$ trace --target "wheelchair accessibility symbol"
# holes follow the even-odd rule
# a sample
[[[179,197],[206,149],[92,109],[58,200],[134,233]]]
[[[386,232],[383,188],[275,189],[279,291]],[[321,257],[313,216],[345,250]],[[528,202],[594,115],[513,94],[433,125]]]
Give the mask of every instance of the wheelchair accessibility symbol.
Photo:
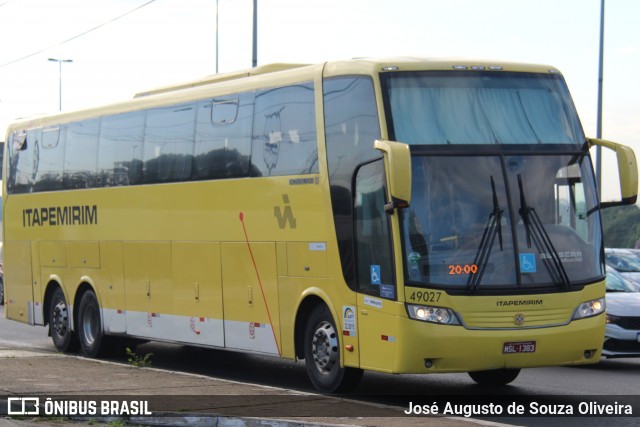
[[[370,272],[371,284],[374,285],[380,285],[381,283],[380,270],[380,266],[378,265],[370,265]]]
[[[520,265],[520,273],[536,273],[536,261],[535,254],[531,253],[522,253],[519,255]]]

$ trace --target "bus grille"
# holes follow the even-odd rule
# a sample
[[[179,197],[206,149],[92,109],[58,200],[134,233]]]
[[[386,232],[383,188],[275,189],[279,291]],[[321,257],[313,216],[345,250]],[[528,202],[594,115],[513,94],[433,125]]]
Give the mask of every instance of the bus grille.
[[[466,327],[474,329],[511,329],[554,326],[568,323],[574,311],[565,309],[552,309],[550,310],[529,310],[501,312],[477,312],[465,313],[462,317]]]

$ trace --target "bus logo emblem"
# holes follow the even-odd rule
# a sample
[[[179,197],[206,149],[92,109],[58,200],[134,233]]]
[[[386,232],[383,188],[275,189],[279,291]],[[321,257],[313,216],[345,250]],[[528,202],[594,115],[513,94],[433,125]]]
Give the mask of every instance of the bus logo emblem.
[[[279,206],[274,206],[274,216],[277,220],[280,229],[284,229],[288,224],[291,229],[296,229],[296,220],[293,214],[292,208],[289,204],[289,197],[286,193],[282,195],[283,203],[285,203],[284,210]]]
[[[525,322],[525,318],[524,314],[520,313],[519,313],[515,315],[514,320],[514,324],[518,326],[522,326]]]

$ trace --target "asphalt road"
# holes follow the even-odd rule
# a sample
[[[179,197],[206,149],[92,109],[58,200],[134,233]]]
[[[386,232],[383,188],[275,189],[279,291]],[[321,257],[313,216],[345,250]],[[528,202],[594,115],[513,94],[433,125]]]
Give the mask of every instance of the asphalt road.
[[[572,403],[575,409],[579,402],[611,402],[630,398],[640,404],[640,359],[626,359],[602,360],[599,364],[587,367],[541,368],[523,370],[517,380],[509,386],[493,389],[480,388],[465,374],[399,375],[392,375],[367,372],[354,394],[356,399],[408,408],[410,404],[429,404],[437,398],[459,396],[495,396],[496,401],[507,399],[516,400],[523,396],[544,402],[552,407],[558,404]],[[300,391],[314,392],[313,387],[307,378],[303,362],[296,363],[273,358],[247,354],[156,343],[148,343],[138,346],[137,351],[140,355],[153,354],[150,358],[154,368],[173,370],[244,382]],[[55,352],[45,327],[32,327],[4,319],[4,309],[0,307],[0,345]],[[639,413],[634,418],[609,416],[605,418],[597,417],[482,417],[482,419],[503,423],[531,426],[598,426],[606,424],[618,426],[637,426]],[[125,363],[127,359],[123,356],[114,360]]]

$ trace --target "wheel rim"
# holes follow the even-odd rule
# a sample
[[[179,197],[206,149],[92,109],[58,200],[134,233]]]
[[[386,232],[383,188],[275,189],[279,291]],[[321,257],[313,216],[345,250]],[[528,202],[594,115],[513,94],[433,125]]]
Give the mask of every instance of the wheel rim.
[[[329,373],[339,361],[338,344],[337,335],[335,329],[329,322],[323,321],[318,327],[313,337],[312,344],[312,354],[315,365],[319,372],[324,373]]]
[[[82,319],[82,326],[84,341],[89,345],[93,344],[98,334],[100,325],[99,320],[99,316],[93,305],[90,304],[84,308]]]
[[[62,301],[58,301],[53,310],[52,321],[53,330],[60,336],[63,337],[67,334],[69,328],[69,324],[68,311],[66,304]]]

